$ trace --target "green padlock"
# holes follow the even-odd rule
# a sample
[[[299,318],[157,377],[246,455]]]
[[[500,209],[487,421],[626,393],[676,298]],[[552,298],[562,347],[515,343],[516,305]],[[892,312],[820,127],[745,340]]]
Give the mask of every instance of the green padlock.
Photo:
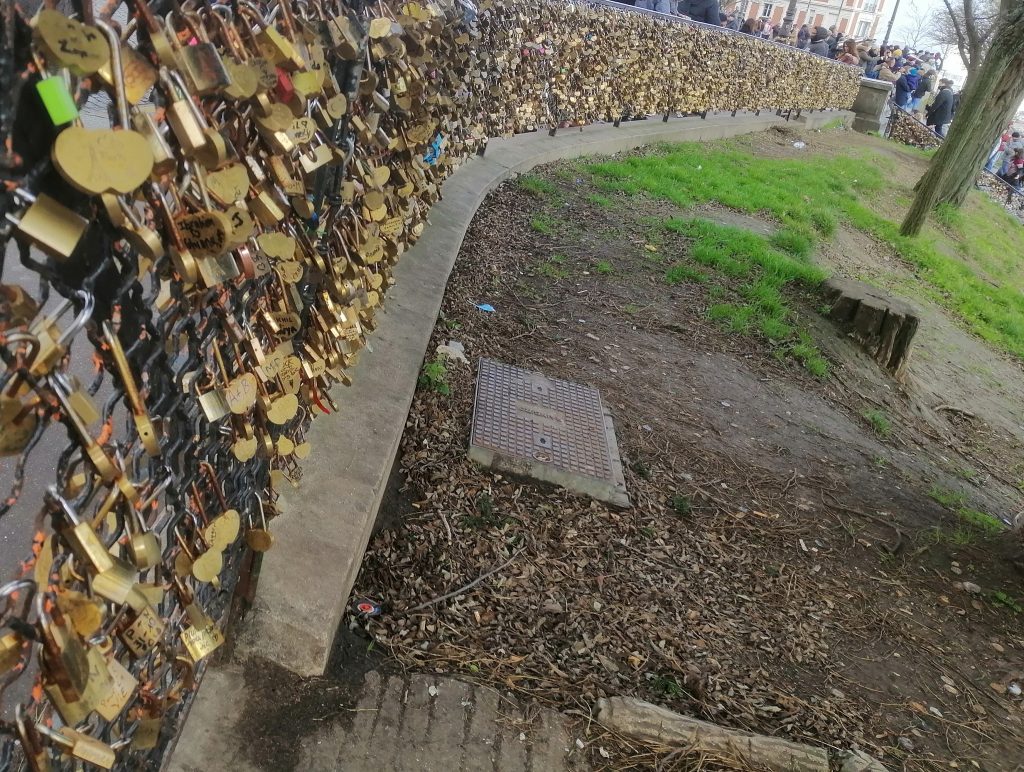
[[[39,81],[35,86],[54,125],[58,127],[69,123],[79,118],[79,112],[63,78],[56,76],[51,76]]]

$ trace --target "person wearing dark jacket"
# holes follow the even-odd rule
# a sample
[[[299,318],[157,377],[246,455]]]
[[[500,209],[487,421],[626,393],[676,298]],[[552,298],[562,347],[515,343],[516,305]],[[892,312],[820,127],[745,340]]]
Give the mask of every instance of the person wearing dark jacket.
[[[709,24],[719,26],[721,25],[719,0],[680,0],[677,11],[695,21]]]
[[[945,137],[945,125],[951,121],[954,110],[954,95],[951,89],[951,80],[941,79],[939,90],[933,101],[926,109],[926,125],[931,128],[940,136]]]
[[[921,113],[921,107],[923,99],[932,91],[934,84],[934,71],[927,69],[922,71],[917,87],[913,91],[910,105],[910,109],[916,113]]]
[[[905,66],[904,71],[896,82],[894,92],[894,100],[897,105],[905,109],[909,106],[912,94],[919,84],[919,77],[916,68]]]
[[[829,54],[828,44],[829,30],[822,26],[815,28],[808,50],[813,54],[827,58]]]
[[[806,24],[803,24],[797,34],[797,48],[801,50],[807,50],[810,43],[811,34]]]

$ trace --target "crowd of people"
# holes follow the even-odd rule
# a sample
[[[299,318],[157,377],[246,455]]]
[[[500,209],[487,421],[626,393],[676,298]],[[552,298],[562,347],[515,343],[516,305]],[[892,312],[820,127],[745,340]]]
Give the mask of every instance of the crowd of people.
[[[893,84],[893,101],[900,107],[910,112],[940,136],[944,136],[958,106],[959,94],[953,92],[951,79],[938,77],[943,65],[941,54],[926,51],[918,52],[901,45],[876,45],[874,40],[858,41],[837,31],[836,26],[792,25],[785,22],[775,25],[768,17],[740,19],[737,14],[721,10],[719,0],[621,0],[627,4],[653,11],[680,16],[703,23],[722,26],[750,35],[784,44],[863,69],[865,76]]]

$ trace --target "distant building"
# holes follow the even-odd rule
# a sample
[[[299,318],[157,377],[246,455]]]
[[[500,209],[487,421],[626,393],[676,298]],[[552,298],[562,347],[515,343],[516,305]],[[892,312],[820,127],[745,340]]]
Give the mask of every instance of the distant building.
[[[795,22],[796,29],[805,23],[811,26],[835,26],[837,31],[860,40],[875,38],[880,43],[884,34],[883,7],[888,7],[890,0],[799,0]],[[768,17],[774,27],[782,23],[789,2],[758,2],[751,0],[739,0],[728,8],[742,19]]]

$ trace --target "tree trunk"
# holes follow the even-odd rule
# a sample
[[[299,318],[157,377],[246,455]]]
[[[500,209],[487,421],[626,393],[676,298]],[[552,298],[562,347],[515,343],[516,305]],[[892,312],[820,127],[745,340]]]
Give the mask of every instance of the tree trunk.
[[[988,53],[981,64],[969,78],[955,120],[926,172],[915,186],[916,196],[901,227],[902,235],[917,235],[921,230],[929,213],[939,204],[948,203],[956,207],[961,206],[989,155],[994,139],[1011,118],[1024,96],[1024,0],[1016,0],[1007,16],[1001,19]]]

